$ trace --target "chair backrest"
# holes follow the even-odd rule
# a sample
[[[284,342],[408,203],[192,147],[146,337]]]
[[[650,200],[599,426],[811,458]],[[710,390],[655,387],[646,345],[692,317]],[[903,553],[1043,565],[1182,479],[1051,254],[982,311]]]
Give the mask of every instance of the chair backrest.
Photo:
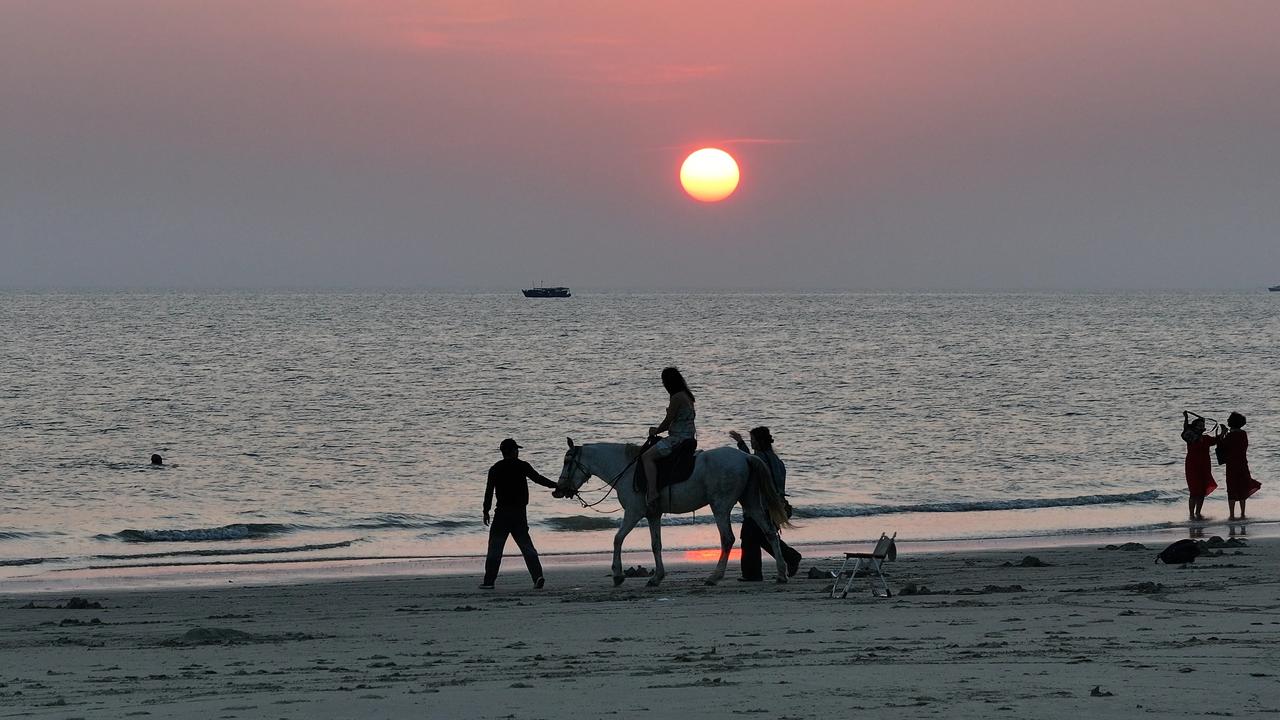
[[[896,547],[895,545],[896,533],[891,537],[883,533],[882,534],[873,551],[873,556],[877,558],[884,558],[892,561],[896,559]]]

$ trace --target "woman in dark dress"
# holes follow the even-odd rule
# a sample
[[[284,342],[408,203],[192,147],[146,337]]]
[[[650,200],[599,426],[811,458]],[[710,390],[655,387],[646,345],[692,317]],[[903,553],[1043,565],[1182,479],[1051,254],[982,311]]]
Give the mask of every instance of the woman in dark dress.
[[[1205,418],[1197,416],[1195,420],[1189,421],[1189,412],[1183,411],[1184,425],[1182,436],[1187,445],[1185,464],[1186,481],[1189,493],[1188,507],[1190,520],[1203,520],[1202,508],[1205,497],[1213,492],[1218,487],[1212,475],[1212,460],[1210,456],[1210,447],[1218,443],[1221,437],[1205,434]]]
[[[1230,514],[1229,520],[1246,520],[1246,500],[1260,488],[1261,484],[1252,477],[1247,460],[1248,437],[1243,428],[1247,421],[1244,416],[1236,412],[1232,412],[1227,422],[1230,431],[1219,441],[1225,458],[1226,472],[1225,472]],[[1235,506],[1238,501],[1240,505],[1240,514],[1236,517]]]

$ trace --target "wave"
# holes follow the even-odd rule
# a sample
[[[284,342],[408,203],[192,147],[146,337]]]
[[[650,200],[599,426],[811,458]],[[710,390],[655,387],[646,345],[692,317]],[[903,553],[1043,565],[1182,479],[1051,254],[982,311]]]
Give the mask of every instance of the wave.
[[[210,528],[145,530],[128,529],[109,535],[98,535],[98,539],[123,541],[133,543],[169,542],[208,542],[262,539],[299,531],[363,531],[425,529],[429,531],[423,538],[480,525],[478,521],[422,515],[389,513],[372,516],[344,524],[309,525],[276,523],[239,523]],[[1022,498],[939,502],[896,505],[797,505],[794,516],[799,519],[848,518],[913,513],[956,513],[1075,507],[1114,504],[1166,502],[1186,496],[1161,489],[1130,493],[1100,494],[1053,498]],[[550,517],[541,520],[540,525],[557,532],[583,532],[611,530],[618,526],[620,515],[600,514]],[[687,525],[714,522],[709,511],[700,511],[694,516],[666,516],[663,521],[666,525]]]
[[[847,517],[909,513],[932,513],[975,512],[1085,506],[1128,503],[1148,503],[1181,497],[1178,493],[1156,490],[1149,490],[1135,493],[1103,494],[1056,498],[1017,499],[974,501],[964,501],[895,505],[839,506],[795,507],[795,516],[802,518]]]
[[[10,567],[32,565],[41,564],[45,562],[45,558],[26,558],[24,559],[20,559],[0,560],[0,567]]]
[[[38,532],[8,531],[0,531],[0,541],[7,540],[16,540],[27,539],[46,536],[50,533]]]
[[[146,553],[118,554],[101,554],[92,556],[98,560],[126,560],[149,559],[169,557],[206,557],[307,552],[347,547],[351,546],[357,540],[348,540],[335,542],[282,547],[258,548],[243,548],[201,549],[181,551]]]
[[[434,516],[393,513],[372,516],[366,520],[358,521],[352,524],[327,529],[343,529],[366,530],[389,529],[426,529],[447,530],[479,524],[475,521],[438,518]]]
[[[1086,506],[1110,504],[1161,502],[1184,497],[1178,493],[1158,490],[1149,490],[1135,493],[1103,494],[1056,498],[988,500],[944,502],[901,505],[836,505],[795,507],[795,517],[801,519],[862,517],[910,513],[956,513]],[[541,523],[554,530],[570,532],[604,530],[616,528],[619,522],[617,517],[601,516],[573,516],[548,518]],[[715,521],[709,511],[701,511],[694,517],[684,515],[674,516],[668,515],[663,518],[663,525],[684,525],[710,523]]]
[[[565,517],[554,517],[548,518],[542,522],[554,530],[571,532],[576,531],[609,530],[617,528],[619,523],[616,518],[604,516],[569,516]]]
[[[298,526],[273,523],[247,524],[238,523],[213,528],[152,530],[127,529],[108,536],[99,536],[99,538],[122,540],[128,542],[198,542],[255,539],[288,533],[298,529]]]

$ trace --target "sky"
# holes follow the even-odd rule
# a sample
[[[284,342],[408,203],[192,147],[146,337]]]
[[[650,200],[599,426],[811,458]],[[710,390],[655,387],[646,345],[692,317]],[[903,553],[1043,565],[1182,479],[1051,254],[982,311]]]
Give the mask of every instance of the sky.
[[[971,0],[965,2],[700,2],[313,0],[0,0],[0,288],[304,288],[511,289],[541,283],[587,289],[964,289],[1255,288],[1280,280],[1280,2]],[[691,200],[677,182],[683,157],[702,146],[722,147],[737,158],[743,178],[734,196],[714,205]]]

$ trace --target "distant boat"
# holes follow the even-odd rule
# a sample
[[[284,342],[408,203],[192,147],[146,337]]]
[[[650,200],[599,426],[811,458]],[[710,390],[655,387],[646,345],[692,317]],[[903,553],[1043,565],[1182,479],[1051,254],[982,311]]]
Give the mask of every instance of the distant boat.
[[[535,288],[521,290],[525,298],[564,298],[571,297],[570,289],[566,287],[539,287]]]
[[[1280,285],[1277,285],[1269,287],[1269,291],[1274,292],[1280,292]]]

